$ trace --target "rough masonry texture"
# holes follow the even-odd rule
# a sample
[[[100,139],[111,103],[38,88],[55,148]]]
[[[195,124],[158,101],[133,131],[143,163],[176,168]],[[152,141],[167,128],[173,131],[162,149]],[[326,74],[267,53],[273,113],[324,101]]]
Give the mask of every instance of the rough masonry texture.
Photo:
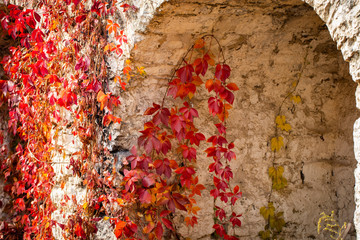
[[[110,58],[109,63],[114,76],[120,72],[126,57],[131,57],[136,65],[145,67],[148,76],[144,79],[130,80],[126,93],[120,93],[122,104],[116,113],[124,120],[121,124],[112,125],[110,129],[114,141],[108,148],[120,158],[134,145],[145,120],[142,112],[154,102],[160,102],[166,90],[166,85],[177,64],[194,40],[207,34],[214,34],[224,48],[227,64],[233,68],[230,79],[240,87],[227,125],[230,140],[235,141],[237,160],[232,162],[235,176],[234,183],[239,183],[244,197],[236,206],[238,212],[243,213],[242,226],[236,233],[242,239],[257,239],[258,232],[263,229],[265,223],[259,212],[260,207],[265,206],[271,190],[271,183],[267,172],[273,157],[269,144],[275,128],[274,120],[283,101],[295,80],[299,79],[299,84],[294,94],[299,95],[302,101],[297,104],[285,99],[281,112],[293,128],[288,134],[284,134],[285,148],[277,155],[275,164],[285,166],[285,176],[288,180],[288,186],[285,190],[273,192],[272,200],[276,208],[283,212],[287,223],[283,233],[284,239],[323,239],[316,232],[316,225],[321,212],[329,213],[334,209],[336,219],[340,222],[355,222],[347,239],[360,238],[360,167],[356,168],[356,160],[360,162],[360,118],[356,107],[360,108],[360,88],[356,89],[360,76],[360,2],[355,0],[323,0],[303,2],[299,0],[210,0],[162,1],[141,0],[133,2],[140,11],[125,13],[116,20],[124,27],[130,43],[123,59]],[[80,144],[70,133],[63,132],[60,141],[68,144],[66,156],[59,156],[54,159],[58,186],[52,191],[52,198],[60,209],[52,215],[56,221],[65,221],[66,216],[72,213],[72,205],[60,210],[64,194],[76,194],[79,202],[84,198],[85,190],[81,185],[81,180],[72,176],[72,172],[66,168],[71,154],[79,150]],[[207,170],[210,161],[203,154],[198,161],[198,171],[201,183],[207,187],[202,198],[197,199],[201,208],[199,225],[193,229],[186,227],[181,215],[176,215],[176,223],[181,236],[193,239],[212,239],[213,210],[214,202],[209,193],[211,187],[211,176]],[[207,109],[207,91],[201,90],[198,98],[193,100],[200,110],[199,126],[209,137],[214,131]],[[99,224],[99,231],[95,239],[115,239],[108,222],[104,221]],[[54,229],[55,239],[62,239],[60,229]],[[67,180],[64,189],[59,188],[62,180]],[[174,102],[169,99],[166,104],[171,107]],[[199,153],[206,148],[205,144],[198,149]],[[137,50],[130,50],[136,42]],[[1,122],[0,127],[5,130],[6,125]]]
[[[354,96],[356,83],[359,79],[359,7],[356,1],[307,1],[315,10],[301,1],[213,1],[197,0],[164,2],[143,0],[135,3],[139,11],[117,19],[126,30],[131,44],[127,52],[138,66],[144,66],[148,74],[147,79],[130,81],[127,91],[121,94],[122,104],[117,113],[123,120],[122,124],[112,126],[110,130],[115,142],[108,147],[121,158],[134,145],[145,120],[142,112],[154,102],[159,102],[166,90],[166,85],[177,64],[194,40],[206,34],[214,34],[224,48],[227,62],[233,70],[231,79],[240,86],[228,126],[231,140],[235,141],[237,157],[232,166],[235,171],[234,183],[240,183],[245,198],[235,207],[243,214],[243,225],[236,233],[243,239],[255,239],[265,224],[258,210],[266,204],[272,186],[267,173],[272,157],[269,142],[274,133],[274,120],[279,107],[294,81],[300,77],[300,82],[295,94],[301,96],[301,103],[295,104],[288,100],[284,102],[281,114],[285,115],[292,128],[289,134],[284,135],[286,148],[277,157],[276,164],[285,166],[285,176],[288,180],[288,187],[284,190],[273,194],[272,200],[277,208],[284,213],[287,224],[283,234],[286,239],[320,239],[315,230],[320,212],[330,213],[333,209],[339,222],[354,222],[360,234],[359,212],[355,211],[355,202],[360,207],[360,202],[354,201],[354,195],[360,194],[359,184],[354,192],[354,170],[356,166],[355,155],[360,161],[360,122],[356,122],[354,133],[355,148],[352,137],[353,125],[358,116]],[[194,239],[211,239],[214,232],[212,228],[215,204],[209,195],[211,176],[207,171],[209,161],[203,155],[198,162],[200,180],[208,188],[198,200],[201,209],[199,226],[193,229],[185,227],[181,214],[177,216],[177,226],[182,236]],[[199,123],[203,131],[210,135],[214,130],[208,126],[212,120],[207,115],[206,91],[200,91],[200,98],[193,100],[201,109]],[[60,201],[64,192],[72,193],[81,189],[79,180],[73,179],[71,173],[61,174],[59,168],[59,177],[69,179],[63,191],[59,188],[53,192],[53,200]],[[99,224],[97,239],[115,239],[107,222]],[[109,63],[114,75],[119,73],[125,60],[113,58]],[[355,230],[351,229],[349,236],[355,239]],[[130,51],[136,41],[138,50]],[[202,145],[199,152],[207,147]],[[59,220],[61,215],[54,213]],[[174,102],[168,101],[169,107]],[[82,194],[77,194],[80,201]],[[360,181],[358,172],[356,180]],[[71,142],[70,138],[63,141]],[[343,59],[350,63],[350,67]],[[59,231],[57,237],[61,239]]]
[[[131,81],[128,90],[122,94],[123,104],[119,112],[123,119],[121,127],[113,131],[119,133],[116,145],[121,149],[129,149],[136,141],[137,133],[145,120],[141,113],[153,102],[159,102],[165,92],[167,82],[176,65],[195,39],[207,34],[214,34],[224,47],[227,63],[233,68],[231,80],[240,86],[228,125],[231,140],[235,141],[237,158],[232,166],[235,170],[234,182],[240,183],[244,196],[242,202],[237,205],[238,211],[243,212],[243,226],[236,233],[243,239],[254,239],[265,224],[258,210],[266,204],[271,185],[267,172],[273,157],[268,143],[274,134],[274,120],[279,107],[294,81],[301,75],[296,94],[300,95],[302,100],[299,105],[287,100],[281,114],[285,115],[292,127],[291,133],[284,135],[286,147],[277,158],[276,164],[285,166],[285,177],[289,180],[286,190],[274,193],[272,199],[276,207],[284,213],[287,224],[284,233],[285,239],[317,239],[316,226],[320,213],[335,211],[338,222],[352,222],[355,208],[354,200],[354,180],[353,173],[356,163],[354,155],[352,135],[353,124],[357,117],[354,95],[356,85],[351,79],[348,68],[336,46],[326,26],[310,6],[300,1],[170,1],[162,4],[142,36],[136,51],[131,52],[135,63],[145,67],[149,77],[142,81]],[[199,202],[201,208],[199,228],[191,229],[184,225],[182,216],[178,216],[178,228],[182,236],[194,239],[211,239],[213,219],[213,201],[209,195],[211,175],[206,172],[210,162],[203,156],[198,162],[201,180],[208,188]],[[210,134],[215,130],[209,127],[210,118],[207,112],[206,91],[202,91],[199,98],[194,100],[194,104],[200,107],[201,131]],[[349,234],[355,236],[354,229]]]

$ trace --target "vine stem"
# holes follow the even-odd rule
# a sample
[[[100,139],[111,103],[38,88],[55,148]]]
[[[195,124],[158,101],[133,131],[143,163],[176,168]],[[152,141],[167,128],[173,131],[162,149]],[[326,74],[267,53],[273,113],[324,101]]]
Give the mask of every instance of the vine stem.
[[[285,102],[296,90],[299,84],[301,78],[305,69],[307,62],[308,53],[309,47],[307,47],[305,53],[302,66],[300,71],[297,75],[297,78],[295,82],[296,84],[292,90],[285,96],[280,105],[278,111],[277,115],[275,117],[274,122],[276,123],[276,117],[280,115],[282,110],[282,108]],[[276,163],[276,152],[273,153],[272,166],[275,167]],[[273,191],[273,188],[271,184],[271,186],[270,193],[268,197],[268,204],[269,202],[270,204]],[[278,137],[278,128],[276,124],[275,123],[275,137]]]
[[[179,70],[182,63],[186,62],[186,60],[185,60],[188,55],[194,48],[195,44],[193,44],[187,51],[184,55],[181,60],[179,60],[173,73],[169,79],[168,82],[169,83],[172,81],[175,76],[176,72]],[[210,37],[216,41],[219,47],[219,50],[222,56],[223,60],[224,61],[220,63],[224,64],[226,62],[223,49],[222,48],[219,41],[215,36],[211,34],[208,34],[203,36],[199,39],[205,39],[206,37]],[[165,101],[167,95],[169,90],[169,85],[168,83],[161,105],[161,109],[163,108]]]

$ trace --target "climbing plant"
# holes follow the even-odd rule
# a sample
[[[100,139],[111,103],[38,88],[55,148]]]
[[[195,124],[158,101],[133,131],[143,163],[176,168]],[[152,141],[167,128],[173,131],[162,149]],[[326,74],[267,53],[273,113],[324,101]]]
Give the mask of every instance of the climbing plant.
[[[296,80],[291,83],[291,86],[288,92],[281,102],[274,120],[275,127],[274,125],[275,132],[270,141],[270,146],[272,153],[271,165],[268,170],[268,174],[271,181],[271,189],[268,197],[267,206],[260,207],[260,213],[266,223],[264,230],[259,232],[259,238],[268,240],[283,239],[279,236],[281,233],[284,226],[285,228],[286,223],[282,212],[277,211],[272,200],[272,194],[274,190],[280,191],[287,186],[287,179],[283,176],[284,172],[284,167],[277,162],[278,153],[284,148],[284,133],[290,133],[291,129],[291,125],[287,121],[282,109],[286,100],[290,100],[294,104],[298,104],[302,101],[300,95],[296,95],[296,91],[298,86],[307,62],[308,49],[306,49],[304,60],[302,67],[296,76]]]
[[[64,235],[67,239],[88,238],[95,230],[94,220],[88,212],[78,210],[65,225],[51,219],[55,207],[49,196],[55,183],[53,165],[58,163],[52,160],[57,156],[66,154],[64,147],[56,143],[58,135],[68,131],[75,136],[84,144],[81,152],[72,156],[70,163],[75,173],[84,175],[90,198],[94,193],[96,174],[90,170],[100,150],[96,143],[96,131],[101,127],[96,120],[107,126],[111,122],[119,122],[121,119],[111,114],[112,107],[120,103],[117,97],[108,92],[106,56],[111,51],[121,56],[121,44],[126,42],[126,36],[108,18],[116,12],[116,1],[90,1],[91,5],[87,6],[79,0],[45,1],[28,2],[35,9],[27,9],[26,0],[22,7],[9,4],[5,12],[1,13],[1,24],[4,31],[14,39],[19,39],[19,45],[10,48],[10,55],[5,57],[2,63],[8,79],[1,81],[1,103],[8,103],[9,119],[9,128],[16,137],[18,143],[6,158],[2,159],[1,170],[5,180],[4,190],[14,200],[9,203],[8,220],[2,223],[1,234],[8,239],[52,239],[52,229],[58,225],[65,230]],[[115,37],[115,42],[109,44],[106,30]],[[107,51],[106,46],[115,43],[115,46]],[[128,7],[124,3],[121,7]],[[70,197],[65,196],[65,201]]]
[[[101,141],[110,141],[112,136],[105,140],[102,134],[109,125],[122,122],[112,111],[120,104],[119,97],[110,90],[107,60],[109,56],[121,56],[123,44],[127,44],[127,37],[114,18],[119,8],[125,12],[138,10],[126,2],[94,0],[85,3],[78,0],[40,0],[31,2],[32,9],[27,8],[26,3],[21,7],[9,4],[0,17],[3,30],[14,39],[18,39],[20,43],[10,48],[10,55],[5,57],[2,62],[7,78],[0,81],[0,104],[7,104],[9,113],[9,128],[14,136],[13,148],[9,149],[9,155],[1,157],[1,172],[5,182],[4,190],[12,199],[7,208],[8,219],[1,222],[0,236],[7,239],[53,239],[52,232],[55,227],[60,228],[65,239],[90,239],[97,230],[96,223],[101,220],[111,222],[116,238],[147,239],[161,239],[172,235],[179,239],[173,219],[176,208],[186,214],[185,221],[188,226],[194,226],[197,222],[197,213],[200,209],[196,206],[195,195],[200,195],[204,187],[196,176],[197,148],[205,139],[210,145],[205,152],[213,161],[208,168],[213,175],[214,188],[210,193],[216,204],[214,230],[219,237],[226,239],[237,239],[234,228],[241,226],[240,215],[232,209],[241,195],[240,188],[231,184],[233,176],[229,161],[235,159],[234,144],[226,140],[226,120],[234,100],[234,91],[239,90],[235,83],[228,82],[231,70],[225,61],[220,44],[214,36],[204,36],[193,45],[174,72],[162,102],[147,109],[145,115],[151,116],[151,120],[145,123],[137,147],[133,147],[129,157],[117,167],[116,160]],[[55,182],[54,164],[64,163],[68,157],[73,174],[79,177],[86,188],[85,202],[79,202],[75,195],[65,196],[60,205],[73,205],[73,213],[67,213],[66,222],[55,221],[51,216],[57,208],[49,195],[56,184],[64,188],[65,182]],[[199,130],[193,120],[200,116],[192,101],[201,85],[209,92],[208,104],[209,114],[215,117],[217,133],[207,138]],[[125,92],[127,80],[134,74],[130,62],[126,62],[122,75],[116,75],[113,80]],[[69,152],[58,140],[59,135],[71,135],[70,142],[80,141],[81,148],[68,156]],[[167,95],[182,103],[169,108]],[[105,165],[110,159],[113,165],[102,171],[97,170],[98,165]],[[231,212],[225,211],[224,204],[231,204]],[[144,74],[143,68],[137,68],[139,75]],[[218,52],[212,51],[215,42]],[[205,81],[204,77],[212,74],[211,78]]]

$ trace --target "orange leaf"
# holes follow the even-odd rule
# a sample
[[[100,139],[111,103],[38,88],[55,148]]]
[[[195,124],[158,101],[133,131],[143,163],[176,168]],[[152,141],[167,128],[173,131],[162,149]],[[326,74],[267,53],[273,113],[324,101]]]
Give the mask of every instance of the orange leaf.
[[[116,23],[114,23],[110,20],[107,20],[108,24],[107,24],[106,28],[109,32],[110,35],[113,31],[115,35],[117,31],[117,28],[120,26]]]
[[[213,89],[213,85],[214,83],[213,79],[208,79],[205,84],[205,86],[208,90],[209,92]]]
[[[197,86],[201,86],[199,85],[203,84],[203,82],[199,76],[193,76],[192,83],[196,85]]]
[[[174,160],[169,160],[170,164],[168,165],[173,169],[177,169],[179,167],[176,161]]]
[[[101,103],[101,110],[103,110],[109,98],[109,96],[102,91],[100,90],[98,93],[97,97],[97,101]]]
[[[238,86],[234,83],[229,83],[228,85],[227,83],[227,88],[229,88],[231,90],[235,91],[239,90]]]
[[[126,222],[122,221],[119,221],[116,225],[114,231],[115,236],[118,238],[122,235],[122,232],[125,226],[126,226]]]
[[[132,69],[129,67],[125,67],[123,70],[123,72],[125,75],[129,74]]]
[[[111,114],[108,114],[104,116],[103,120],[103,124],[104,126],[108,126],[111,122],[118,123],[120,124],[122,120],[121,118],[115,117],[115,116]]]
[[[195,49],[202,48],[204,47],[205,43],[204,39],[200,39],[196,40],[194,47]]]
[[[116,48],[114,43],[111,43],[107,44],[104,48],[105,53],[107,51],[114,51]]]
[[[153,222],[149,222],[147,226],[144,227],[143,232],[147,234],[151,232],[154,228],[155,227],[155,223]]]
[[[187,226],[191,225],[193,227],[196,223],[197,225],[197,219],[194,215],[191,219],[190,217],[185,217],[185,221]]]

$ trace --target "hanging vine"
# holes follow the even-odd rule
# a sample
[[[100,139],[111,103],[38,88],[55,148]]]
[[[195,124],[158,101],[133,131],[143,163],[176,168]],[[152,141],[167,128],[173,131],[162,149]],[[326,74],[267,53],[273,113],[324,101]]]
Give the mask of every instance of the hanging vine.
[[[274,190],[279,191],[283,189],[287,186],[287,179],[283,175],[284,171],[284,167],[277,163],[277,154],[284,146],[284,140],[283,133],[290,133],[291,126],[286,120],[286,116],[282,114],[282,109],[284,104],[286,100],[290,100],[293,104],[297,104],[301,103],[301,96],[295,94],[301,78],[305,68],[307,64],[308,49],[307,47],[305,54],[304,60],[302,66],[299,73],[297,74],[296,79],[292,84],[290,89],[282,101],[280,105],[274,121],[275,125],[275,132],[270,141],[270,147],[273,154],[272,155],[271,167],[269,167],[268,172],[269,177],[272,183],[270,193],[268,197],[267,206],[260,207],[260,214],[264,219],[266,223],[264,230],[259,232],[259,235],[261,239],[271,240],[278,239],[281,232],[286,223],[283,216],[283,212],[277,211],[272,200],[272,195]]]

